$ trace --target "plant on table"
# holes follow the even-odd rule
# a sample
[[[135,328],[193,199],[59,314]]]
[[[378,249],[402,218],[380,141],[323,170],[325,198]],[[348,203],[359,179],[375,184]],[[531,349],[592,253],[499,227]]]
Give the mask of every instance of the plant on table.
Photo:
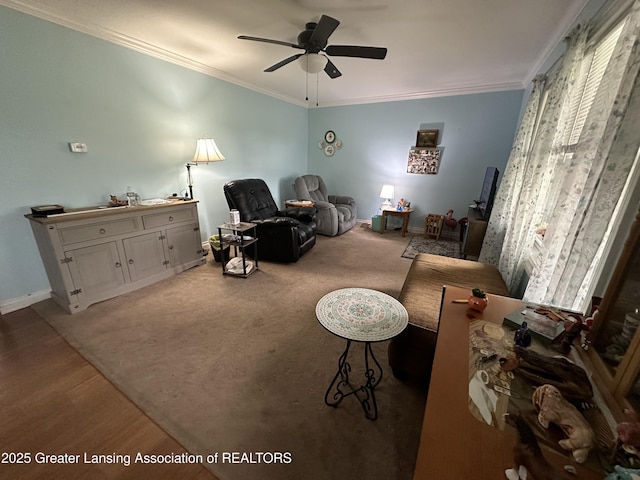
[[[468,300],[469,307],[475,310],[481,312],[487,307],[488,303],[488,299],[486,293],[482,289],[478,288],[473,288],[470,296]]]

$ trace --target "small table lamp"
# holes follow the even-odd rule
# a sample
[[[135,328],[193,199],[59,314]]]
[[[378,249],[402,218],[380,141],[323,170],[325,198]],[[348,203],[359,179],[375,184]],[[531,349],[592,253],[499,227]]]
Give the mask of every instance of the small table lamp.
[[[191,166],[195,166],[201,163],[207,164],[211,162],[223,161],[225,158],[215,143],[214,139],[204,137],[197,140],[196,149],[193,159],[193,163],[187,163],[186,166],[188,173],[188,185],[190,197],[193,201],[193,182],[190,170]]]
[[[394,197],[394,185],[390,185],[386,184],[388,185],[383,185],[382,189],[380,193],[380,198],[386,199],[385,200],[381,206],[382,208],[387,207],[391,207],[392,205],[391,201]]]

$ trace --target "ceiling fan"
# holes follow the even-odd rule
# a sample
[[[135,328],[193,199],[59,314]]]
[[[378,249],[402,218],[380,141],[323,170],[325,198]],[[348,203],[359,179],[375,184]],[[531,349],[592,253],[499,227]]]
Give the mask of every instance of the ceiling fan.
[[[298,59],[303,69],[309,73],[317,73],[323,70],[331,78],[336,78],[342,75],[336,67],[327,56],[355,57],[381,60],[386,57],[387,49],[380,47],[344,45],[327,45],[328,39],[341,22],[331,17],[322,15],[318,23],[310,22],[305,25],[305,30],[300,33],[297,38],[297,44],[289,42],[242,35],[238,36],[239,39],[269,43],[291,47],[297,49],[304,50],[304,53],[295,54],[267,68],[263,72],[272,72]]]

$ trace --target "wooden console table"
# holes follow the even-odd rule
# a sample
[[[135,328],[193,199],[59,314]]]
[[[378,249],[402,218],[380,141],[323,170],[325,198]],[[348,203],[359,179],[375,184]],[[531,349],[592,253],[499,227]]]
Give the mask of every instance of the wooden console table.
[[[519,300],[489,294],[489,305],[483,313],[473,312],[466,304],[452,303],[453,300],[467,298],[470,290],[447,285],[443,301],[436,348],[414,476],[414,480],[425,480],[496,479],[505,478],[505,469],[513,468],[513,448],[516,442],[516,433],[514,429],[501,430],[480,421],[469,411],[469,323],[477,318],[501,326],[504,316],[525,305]],[[570,463],[576,468],[578,479],[603,479],[604,473],[591,470],[543,447],[545,459],[559,468]]]
[[[50,283],[52,298],[70,313],[75,313],[85,309],[92,304],[127,293],[169,277],[197,265],[205,264],[201,242],[197,206],[197,201],[173,201],[166,204],[130,207],[73,209],[65,213],[41,217],[25,215],[30,222]]]

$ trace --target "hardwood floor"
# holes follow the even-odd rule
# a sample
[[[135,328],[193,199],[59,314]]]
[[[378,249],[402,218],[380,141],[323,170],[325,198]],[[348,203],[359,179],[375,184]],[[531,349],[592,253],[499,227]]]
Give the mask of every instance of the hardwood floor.
[[[137,479],[141,478],[199,480],[218,480],[201,464],[156,464],[135,463],[135,456],[139,452],[143,455],[181,454],[187,451],[148,417],[76,351],[29,307],[0,317],[0,442],[0,479],[92,479]],[[111,455],[114,462],[108,463],[107,456],[97,463],[90,463],[93,455]],[[26,461],[24,454],[29,454],[29,463],[14,463],[20,455]],[[79,463],[53,463],[53,460],[68,460],[77,459]],[[42,454],[57,455],[43,463]],[[130,466],[125,466],[126,456],[130,456]],[[85,452],[89,461],[85,464]]]

